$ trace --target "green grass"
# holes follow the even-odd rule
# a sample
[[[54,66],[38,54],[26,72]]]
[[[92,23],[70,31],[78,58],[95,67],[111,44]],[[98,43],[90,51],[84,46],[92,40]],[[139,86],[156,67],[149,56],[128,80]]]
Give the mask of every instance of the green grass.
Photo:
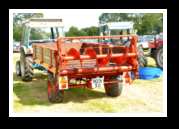
[[[147,85],[151,85],[152,83],[155,84],[155,82],[160,82],[160,84],[163,80],[163,77],[161,75],[161,77],[149,80],[142,80],[138,79],[134,81],[134,84],[145,84],[144,86]],[[146,83],[144,83],[144,82],[145,82]]]
[[[21,78],[16,77],[15,73],[14,76],[15,78],[13,84],[13,89],[14,93],[20,100],[19,99],[20,103],[21,103],[25,105],[31,105],[40,104],[44,104],[48,105],[49,104],[47,100],[46,99],[47,95],[46,97],[47,88],[46,85],[46,81],[45,81],[42,79],[40,79],[36,80],[36,78],[31,82],[23,82],[19,79]]]
[[[61,112],[115,112],[150,112],[154,111],[159,112],[162,110],[162,77],[157,79],[149,80],[135,80],[132,86],[126,86],[123,91],[122,95],[118,97],[109,97],[105,95],[104,88],[93,89],[93,90],[85,88],[69,89],[65,94],[64,102],[59,104],[53,104],[48,101],[47,92],[47,75],[41,71],[35,70],[35,74],[34,79],[30,82],[23,82],[20,77],[17,77],[14,72],[13,77],[13,91],[14,103],[13,107],[15,112],[38,112],[43,111],[48,112],[52,111]],[[149,58],[149,65],[155,68],[155,61],[151,58]],[[16,53],[13,60],[14,64],[19,57],[20,56]]]
[[[100,101],[91,101],[91,102],[87,104],[87,108],[88,106],[87,111],[89,109],[96,112],[105,112],[109,113],[113,112],[117,112],[115,108],[110,102]]]

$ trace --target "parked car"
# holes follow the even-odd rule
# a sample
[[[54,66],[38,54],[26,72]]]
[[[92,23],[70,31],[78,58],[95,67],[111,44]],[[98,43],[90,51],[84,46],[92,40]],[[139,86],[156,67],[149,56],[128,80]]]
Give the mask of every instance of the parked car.
[[[14,42],[13,45],[13,52],[19,52],[20,50],[20,42]]]

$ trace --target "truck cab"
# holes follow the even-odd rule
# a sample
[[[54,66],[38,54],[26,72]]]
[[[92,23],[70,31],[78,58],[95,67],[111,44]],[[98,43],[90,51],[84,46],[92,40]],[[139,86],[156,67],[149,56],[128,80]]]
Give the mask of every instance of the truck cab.
[[[136,35],[136,31],[133,26],[135,25],[134,24],[132,21],[127,21],[129,22],[111,22],[99,24],[99,28],[100,36],[107,36],[124,35],[130,35],[128,34]],[[122,38],[117,40],[115,39],[108,39],[110,38],[103,39],[102,43],[103,42],[104,42],[115,45],[123,45],[127,47],[131,46],[130,45],[130,37],[126,38],[128,37],[124,37]],[[147,66],[147,59],[144,54],[142,46],[138,43],[137,44],[138,59],[140,66],[145,67],[143,66]]]
[[[132,22],[109,22],[107,23],[101,24],[99,25],[100,29],[100,34],[101,36],[106,35],[112,36],[114,35],[118,35],[130,33],[131,34],[135,33],[134,29],[133,28],[134,23]]]
[[[63,19],[41,19],[37,18],[39,19],[31,19],[23,23],[23,29],[22,38],[20,44],[20,60],[16,62],[16,74],[19,76],[21,76],[23,81],[30,81],[32,80],[33,72],[33,55],[33,51],[32,44],[35,43],[55,43],[57,37],[63,37],[64,35],[64,30],[63,32],[64,26],[62,20]],[[41,69],[40,65],[37,69]]]
[[[152,56],[155,60],[156,62],[156,64],[159,68],[163,69],[163,33],[161,33],[155,37],[154,41],[148,43],[149,45],[151,58]]]
[[[24,22],[23,26],[23,30],[21,44],[21,51],[24,51],[26,55],[27,54],[32,54],[32,44],[35,43],[41,43],[54,42],[58,36],[64,36],[64,32],[63,30],[64,26],[62,20],[63,19],[31,19],[25,22]]]

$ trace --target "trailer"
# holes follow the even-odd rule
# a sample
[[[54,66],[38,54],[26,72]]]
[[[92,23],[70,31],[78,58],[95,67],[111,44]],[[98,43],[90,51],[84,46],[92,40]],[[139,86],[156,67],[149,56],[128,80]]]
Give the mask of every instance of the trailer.
[[[49,101],[54,102],[62,102],[64,95],[64,91],[71,88],[82,88],[80,87],[93,88],[100,87],[104,86],[106,94],[113,97],[119,96],[121,94],[123,85],[125,79],[125,83],[131,83],[132,80],[130,74],[132,71],[136,79],[138,76],[138,66],[136,46],[137,40],[137,36],[133,35],[119,36],[94,36],[72,37],[61,37],[54,43],[35,43],[32,45],[33,49],[33,57],[34,63],[42,65],[48,72],[48,97]],[[103,43],[98,42],[94,43],[83,42],[83,39],[102,39],[106,38],[115,39],[121,38],[122,37],[126,37],[130,38],[130,47],[124,46],[119,46]]]

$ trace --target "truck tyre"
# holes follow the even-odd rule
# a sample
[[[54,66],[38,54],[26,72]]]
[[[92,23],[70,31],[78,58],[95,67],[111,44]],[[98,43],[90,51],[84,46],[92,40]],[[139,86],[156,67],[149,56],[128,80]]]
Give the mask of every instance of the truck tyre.
[[[48,85],[47,89],[48,93],[48,100],[53,103],[58,103],[63,102],[63,100],[64,96],[63,91],[59,90],[58,87],[58,82],[56,78],[55,80],[55,76],[54,78],[52,73],[48,73]]]
[[[148,63],[147,58],[144,54],[144,53],[143,49],[141,45],[140,45],[137,47],[138,57],[139,66],[144,67],[146,67]]]
[[[16,74],[17,76],[21,76],[20,63],[20,61],[17,61],[16,64]]]
[[[105,86],[105,92],[107,96],[115,97],[120,96],[122,92],[123,86],[122,82],[117,83],[107,84]]]
[[[21,75],[23,81],[31,81],[33,77],[33,66],[32,68],[33,61],[32,56],[25,56],[25,54],[23,53],[21,53],[20,60]]]
[[[156,63],[156,64],[159,68],[163,69],[163,46],[160,47],[155,50],[155,51],[154,55]]]

